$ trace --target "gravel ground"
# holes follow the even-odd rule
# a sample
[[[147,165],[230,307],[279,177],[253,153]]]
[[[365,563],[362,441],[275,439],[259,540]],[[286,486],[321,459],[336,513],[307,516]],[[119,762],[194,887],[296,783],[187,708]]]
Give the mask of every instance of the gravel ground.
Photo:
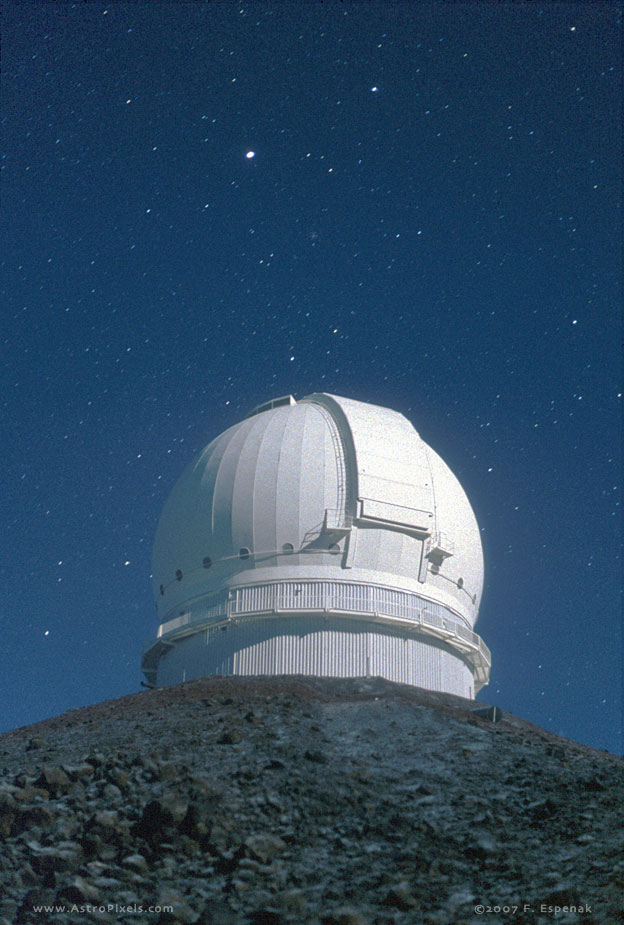
[[[622,760],[558,737],[507,714],[496,724],[472,711],[481,704],[374,679],[291,678],[211,678],[102,703],[0,736],[0,924],[53,922],[194,923],[217,925],[456,925],[463,923],[623,923]]]

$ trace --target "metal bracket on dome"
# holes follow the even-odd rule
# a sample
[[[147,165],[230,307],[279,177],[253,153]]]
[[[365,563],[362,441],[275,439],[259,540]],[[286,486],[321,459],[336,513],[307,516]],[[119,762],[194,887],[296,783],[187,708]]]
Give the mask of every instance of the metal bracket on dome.
[[[320,542],[329,535],[332,538],[337,540],[350,534],[353,524],[353,517],[341,510],[337,509],[325,509],[322,521],[312,527],[304,534],[299,551],[317,548]]]
[[[451,558],[454,554],[454,544],[448,535],[443,533],[436,533],[432,538],[430,548],[427,555],[432,564],[439,567],[446,558]]]
[[[329,532],[343,536],[350,532],[353,524],[353,517],[341,510],[335,509],[325,509],[322,530],[323,534]]]

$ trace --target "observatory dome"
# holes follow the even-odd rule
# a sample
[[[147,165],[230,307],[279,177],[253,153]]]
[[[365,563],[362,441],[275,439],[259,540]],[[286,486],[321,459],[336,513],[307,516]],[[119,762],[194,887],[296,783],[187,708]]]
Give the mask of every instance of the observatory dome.
[[[154,593],[160,626],[144,653],[142,666],[149,684],[173,684],[210,674],[303,674],[333,676],[376,676],[471,698],[489,679],[490,654],[474,629],[483,586],[483,560],[478,525],[466,495],[452,472],[403,415],[385,408],[319,392],[297,401],[291,395],[266,402],[211,442],[185,470],[167,500],[157,529],[153,558]]]

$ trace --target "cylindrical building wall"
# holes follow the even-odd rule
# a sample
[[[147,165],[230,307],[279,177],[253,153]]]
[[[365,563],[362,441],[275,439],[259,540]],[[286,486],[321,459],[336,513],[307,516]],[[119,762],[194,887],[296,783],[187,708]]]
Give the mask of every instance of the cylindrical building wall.
[[[318,614],[302,614],[296,616],[222,623],[181,639],[161,659],[158,675],[159,684],[172,685],[207,675],[307,675],[337,677],[383,677],[389,680],[470,698],[474,696],[474,683],[471,667],[449,647],[437,640],[418,637],[408,631],[376,626],[367,621],[331,617],[319,620]]]

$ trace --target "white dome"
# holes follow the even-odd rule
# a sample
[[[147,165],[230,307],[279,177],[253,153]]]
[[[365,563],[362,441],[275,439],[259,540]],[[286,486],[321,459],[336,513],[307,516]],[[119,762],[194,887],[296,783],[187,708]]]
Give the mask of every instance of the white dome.
[[[465,691],[474,677],[477,687],[487,682],[489,652],[473,631],[483,584],[483,561],[478,525],[466,496],[452,472],[401,414],[381,407],[326,394],[313,394],[297,402],[290,396],[261,405],[246,418],[217,437],[186,469],[167,500],[157,531],[153,560],[153,580],[160,625],[157,640],[144,655],[144,669],[149,679],[163,684],[217,671],[187,640],[201,632],[205,651],[211,628],[221,624],[227,630],[253,619],[255,636],[239,640],[260,672],[242,669],[237,644],[238,670],[222,669],[232,673],[282,673],[290,664],[300,673],[328,673],[322,651],[312,657],[318,671],[307,672],[304,655],[251,658],[250,649],[268,647],[258,626],[270,616],[271,649],[282,646],[279,639],[313,630],[321,615],[339,620],[334,632],[355,631],[357,619],[362,633],[380,630],[381,649],[398,645],[387,637],[412,638],[410,659],[421,658],[415,650],[445,652],[459,663],[452,671],[465,679],[449,685]],[[448,689],[441,666],[441,681],[420,685]],[[401,677],[413,677],[411,666],[400,668]],[[334,664],[339,674],[355,670]],[[390,676],[383,663],[375,673]],[[321,631],[317,646],[328,647]]]

